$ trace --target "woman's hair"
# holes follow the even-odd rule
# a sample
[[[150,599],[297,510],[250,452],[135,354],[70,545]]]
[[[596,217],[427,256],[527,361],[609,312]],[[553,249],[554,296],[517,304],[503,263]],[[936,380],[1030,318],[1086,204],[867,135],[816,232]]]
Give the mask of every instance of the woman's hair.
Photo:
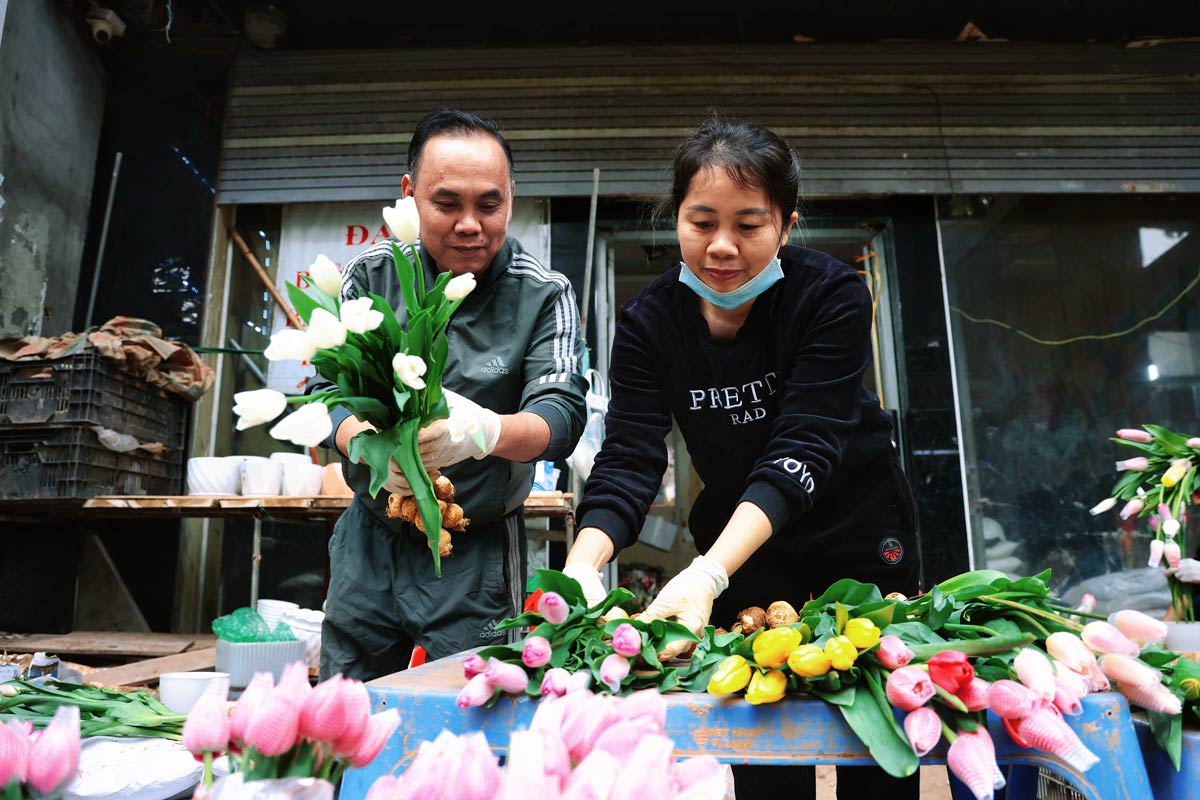
[[[723,117],[714,111],[697,130],[677,147],[674,158],[673,181],[670,194],[659,203],[655,211],[655,219],[677,215],[694,176],[704,168],[722,168],[740,187],[763,190],[780,214],[783,227],[797,207],[800,181],[800,169],[798,155],[787,141],[766,127],[743,121]]]

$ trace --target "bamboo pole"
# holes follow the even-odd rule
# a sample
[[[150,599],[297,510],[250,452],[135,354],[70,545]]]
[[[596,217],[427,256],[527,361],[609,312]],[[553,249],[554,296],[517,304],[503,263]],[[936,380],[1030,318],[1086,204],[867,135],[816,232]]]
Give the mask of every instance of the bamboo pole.
[[[254,270],[271,296],[285,314],[292,327],[298,330],[304,330],[305,326],[296,313],[280,294],[274,283],[267,274],[239,233],[231,225],[229,232],[232,239],[243,256]]]

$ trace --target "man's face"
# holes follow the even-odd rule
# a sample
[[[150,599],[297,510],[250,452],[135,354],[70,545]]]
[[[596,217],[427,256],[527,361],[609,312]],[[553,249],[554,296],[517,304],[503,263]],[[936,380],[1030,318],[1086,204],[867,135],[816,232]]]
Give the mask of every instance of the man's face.
[[[402,178],[402,194],[415,197],[420,220],[420,239],[441,270],[457,274],[472,273],[481,276],[503,245],[511,215],[515,185],[511,178],[507,159],[499,143],[488,135],[440,135],[429,139],[422,150],[417,175]]]

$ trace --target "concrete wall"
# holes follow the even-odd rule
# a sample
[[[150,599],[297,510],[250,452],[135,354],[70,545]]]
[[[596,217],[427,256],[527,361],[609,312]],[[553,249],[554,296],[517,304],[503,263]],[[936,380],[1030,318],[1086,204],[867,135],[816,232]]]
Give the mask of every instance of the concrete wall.
[[[54,0],[0,0],[0,338],[32,334],[57,335],[71,328],[77,292],[88,292],[91,287],[77,287],[95,170],[105,91],[105,72],[79,21],[69,18]]]

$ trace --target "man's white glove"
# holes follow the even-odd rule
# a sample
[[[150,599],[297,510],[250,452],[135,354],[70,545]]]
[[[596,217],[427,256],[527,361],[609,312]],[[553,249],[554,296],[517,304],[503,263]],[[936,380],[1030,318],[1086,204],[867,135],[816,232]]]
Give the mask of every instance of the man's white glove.
[[[699,634],[708,623],[712,612],[713,600],[730,585],[728,575],[723,566],[702,555],[696,557],[691,564],[668,582],[648,608],[637,618],[644,621],[673,617],[694,633]],[[663,660],[675,657],[692,644],[683,640],[669,645],[659,656]]]
[[[1182,582],[1195,584],[1200,582],[1200,561],[1190,558],[1181,559],[1177,567],[1167,569],[1166,574],[1173,577]]]
[[[435,469],[454,464],[471,457],[482,458],[493,451],[500,437],[502,425],[501,416],[452,391],[444,390],[444,395],[450,410],[449,418],[435,421],[419,431],[418,445],[422,461],[427,469]],[[475,439],[476,432],[481,436],[485,447],[481,450]]]
[[[599,571],[587,564],[579,562],[565,565],[562,571],[564,575],[577,581],[582,589],[586,602],[589,608],[597,605],[605,599],[608,593],[602,584]]]

